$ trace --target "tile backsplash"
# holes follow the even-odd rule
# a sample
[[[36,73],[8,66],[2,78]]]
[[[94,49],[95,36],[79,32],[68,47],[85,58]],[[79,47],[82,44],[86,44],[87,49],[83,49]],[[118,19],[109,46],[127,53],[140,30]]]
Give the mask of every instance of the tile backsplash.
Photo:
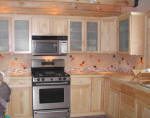
[[[67,64],[66,71],[72,72],[73,71],[100,71],[104,72],[109,71],[117,72],[132,73],[132,69],[143,69],[144,64],[143,60],[143,56],[133,56],[127,55],[109,54],[69,54],[67,57],[66,66]]]
[[[67,72],[71,72],[88,71],[100,71],[104,72],[108,71],[121,72],[128,73],[132,73],[132,69],[143,69],[144,64],[143,63],[143,56],[133,56],[127,55],[109,54],[68,54],[65,59],[65,69]],[[24,72],[22,73],[27,73],[31,72],[31,61],[32,57],[31,54],[18,54],[10,55],[4,54],[6,55],[0,55],[0,70],[6,73],[7,74],[15,72],[20,72],[18,73]]]

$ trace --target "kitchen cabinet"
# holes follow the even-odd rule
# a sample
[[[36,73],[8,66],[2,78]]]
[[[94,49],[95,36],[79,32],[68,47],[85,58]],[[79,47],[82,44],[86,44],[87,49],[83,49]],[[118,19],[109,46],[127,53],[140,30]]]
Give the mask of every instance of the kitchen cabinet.
[[[84,43],[83,40],[84,42],[84,36],[83,38],[84,34],[82,33],[84,33],[83,29],[84,31],[84,24],[82,20],[70,20],[69,23],[69,33],[68,37],[69,39],[69,43],[68,47],[69,46],[68,48],[70,53],[80,53],[84,51],[84,45],[83,47]]]
[[[54,17],[50,18],[50,33],[51,35],[60,36],[67,36],[68,34],[68,19],[67,18],[59,17]]]
[[[150,116],[150,104],[147,104],[147,103],[143,101],[138,99],[136,103],[137,103],[137,117],[135,118],[149,118]]]
[[[13,52],[18,53],[31,53],[31,22],[30,18],[27,17],[27,19],[24,15],[24,17],[14,17],[13,20],[13,44],[12,42],[13,46]]]
[[[101,41],[100,45],[101,43],[100,49],[101,53],[109,53],[113,54],[117,52],[117,47],[118,31],[118,21],[116,17],[113,18],[113,17],[109,18],[103,18],[101,19],[100,32]]]
[[[103,85],[104,81],[103,78],[91,78],[91,83],[92,81],[91,86],[91,112],[99,112],[103,111],[103,106],[102,101],[103,103],[103,96],[102,98],[103,94]]]
[[[120,118],[135,118],[136,117],[135,100],[136,102],[134,90],[130,87],[125,85],[122,85],[121,87],[121,91],[120,106]]]
[[[32,35],[50,35],[50,18],[47,16],[33,16],[32,19]]]
[[[144,55],[145,53],[144,58],[145,61],[144,62],[145,68],[149,68],[150,66],[150,14],[147,14],[146,19],[146,24],[145,22],[146,28],[145,27],[146,31],[145,35],[146,33],[145,44],[145,52]]]
[[[11,51],[11,46],[10,48],[11,40],[11,24],[12,26],[11,21],[11,17],[0,17],[0,52],[5,53],[7,53]]]
[[[123,15],[119,17],[119,38],[118,47],[119,53],[127,53],[131,55],[143,55],[144,53],[144,48],[145,32],[145,14],[135,12],[131,12],[131,13],[127,15]]]
[[[95,77],[85,77],[80,76],[82,77],[72,77],[71,80],[71,116],[74,117],[80,116],[97,115],[104,115],[103,109],[103,82],[104,82],[103,78]]]
[[[91,94],[91,79],[89,78],[71,78],[71,115],[73,115],[83,113],[88,113],[90,112]]]
[[[99,30],[99,22],[97,21],[92,20],[88,20],[84,22],[86,23],[85,29],[86,33],[85,32],[86,36],[85,34],[85,40],[86,52],[98,52],[99,48],[99,43],[100,45],[99,38],[99,32],[98,34]]]
[[[119,118],[120,102],[120,86],[119,84],[112,81],[109,81],[111,80],[105,78],[104,83],[104,92],[105,90],[104,95],[104,110],[109,117],[112,118]]]
[[[8,115],[12,118],[32,118],[32,94],[31,79],[29,78],[25,79],[21,78],[17,79],[12,79],[12,77],[9,83],[8,83],[11,88],[11,92],[10,101],[8,105],[7,112]]]

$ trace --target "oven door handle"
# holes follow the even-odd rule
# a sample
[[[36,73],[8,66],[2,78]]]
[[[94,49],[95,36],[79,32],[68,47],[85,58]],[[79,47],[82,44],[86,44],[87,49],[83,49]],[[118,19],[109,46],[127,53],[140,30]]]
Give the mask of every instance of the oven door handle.
[[[59,113],[64,112],[68,112],[68,110],[58,110],[60,111],[54,110],[56,111],[52,110],[54,111],[36,111],[33,113],[38,114],[43,114],[47,113],[45,114],[54,113]]]
[[[68,85],[70,83],[66,82],[62,82],[56,83],[58,82],[55,82],[51,83],[36,83],[36,86],[49,85]]]

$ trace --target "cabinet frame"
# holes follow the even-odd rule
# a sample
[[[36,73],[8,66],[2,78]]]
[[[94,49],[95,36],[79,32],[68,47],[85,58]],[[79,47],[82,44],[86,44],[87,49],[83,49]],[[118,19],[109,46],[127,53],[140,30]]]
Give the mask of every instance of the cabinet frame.
[[[31,37],[32,39],[31,32],[31,17],[27,16],[19,16],[17,17],[13,17],[12,22],[12,43],[13,41],[12,46],[12,51],[17,54],[24,53],[31,53]],[[15,23],[15,20],[28,20],[29,22],[29,51],[15,51],[15,31],[14,27]]]

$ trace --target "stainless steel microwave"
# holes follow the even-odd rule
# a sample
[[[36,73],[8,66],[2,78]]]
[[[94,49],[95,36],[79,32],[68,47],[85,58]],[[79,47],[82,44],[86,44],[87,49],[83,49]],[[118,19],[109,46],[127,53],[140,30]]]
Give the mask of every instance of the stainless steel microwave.
[[[67,54],[67,46],[68,42],[67,44],[68,40],[67,42],[67,36],[32,36],[32,55],[35,56],[53,56],[53,55],[55,56],[60,55],[58,56],[65,55]]]

